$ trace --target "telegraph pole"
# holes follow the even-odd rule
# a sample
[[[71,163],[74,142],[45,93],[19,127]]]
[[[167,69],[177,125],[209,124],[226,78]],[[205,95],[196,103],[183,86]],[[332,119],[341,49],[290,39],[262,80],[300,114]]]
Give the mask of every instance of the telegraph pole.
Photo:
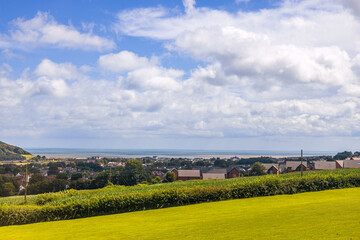
[[[26,163],[25,176],[25,186],[24,199],[26,205],[27,203],[27,186],[28,172],[28,166],[27,161],[26,159]]]
[[[112,170],[110,165],[109,168],[110,166],[110,169],[108,179],[108,183],[111,183]]]
[[[301,178],[303,175],[303,151],[301,148],[301,167],[300,165],[301,169]]]

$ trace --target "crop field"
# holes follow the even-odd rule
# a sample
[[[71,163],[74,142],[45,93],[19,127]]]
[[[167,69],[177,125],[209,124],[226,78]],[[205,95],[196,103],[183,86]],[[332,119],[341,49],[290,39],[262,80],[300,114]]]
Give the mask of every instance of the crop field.
[[[46,199],[45,205],[57,205],[70,203],[86,199],[102,196],[116,196],[129,193],[142,193],[157,190],[161,190],[177,188],[212,187],[221,186],[229,186],[240,183],[258,181],[262,179],[266,179],[279,178],[283,179],[295,177],[299,177],[301,173],[297,172],[296,173],[282,174],[278,176],[264,175],[266,176],[244,177],[220,180],[205,180],[183,181],[177,181],[172,183],[148,185],[139,185],[126,187],[117,185],[106,187],[101,189],[89,190],[73,190],[57,193],[51,193],[29,196],[28,197],[28,205],[37,205],[40,201],[42,206],[44,203],[42,199]],[[316,176],[339,175],[360,174],[360,169],[339,169],[335,170],[311,171],[304,172],[304,176]],[[13,205],[24,205],[24,196],[13,196],[11,197],[0,198],[0,207],[2,204]]]
[[[26,240],[59,239],[155,239],[288,239],[360,239],[360,188],[353,188],[349,189],[340,189],[290,195],[283,195],[233,200],[198,204],[186,206],[94,217],[70,220],[31,224],[25,225],[0,227],[0,233],[1,239]]]

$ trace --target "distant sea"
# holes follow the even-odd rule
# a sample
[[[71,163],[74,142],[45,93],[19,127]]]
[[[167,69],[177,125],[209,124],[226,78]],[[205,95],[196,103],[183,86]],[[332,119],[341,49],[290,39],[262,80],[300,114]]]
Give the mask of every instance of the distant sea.
[[[105,157],[129,157],[133,158],[142,157],[151,157],[155,156],[164,157],[187,157],[191,158],[196,157],[207,157],[236,156],[240,157],[245,156],[249,157],[254,156],[300,156],[300,151],[281,151],[259,150],[202,150],[170,149],[105,149],[59,148],[27,148],[26,150],[30,152],[34,155],[37,155],[49,157],[74,158],[85,158],[94,156]],[[329,155],[333,156],[338,152],[328,151],[304,151],[304,156],[316,156]]]

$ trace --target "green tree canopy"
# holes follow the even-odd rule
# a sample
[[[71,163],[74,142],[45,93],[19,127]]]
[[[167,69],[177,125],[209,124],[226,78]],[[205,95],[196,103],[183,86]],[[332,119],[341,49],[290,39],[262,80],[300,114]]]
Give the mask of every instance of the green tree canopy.
[[[251,167],[250,174],[250,175],[255,176],[263,175],[267,174],[265,172],[265,166],[259,162],[254,163]]]
[[[343,151],[345,152],[340,152],[336,154],[333,158],[335,160],[343,160],[349,157],[352,157],[352,152],[350,151]]]
[[[56,179],[60,179],[67,180],[68,179],[68,175],[65,173],[58,173],[56,177]]]
[[[35,184],[39,182],[44,181],[45,179],[43,175],[39,173],[36,173],[32,175],[29,181],[30,186],[31,184]]]
[[[176,179],[176,174],[174,172],[168,171],[165,176],[164,181],[165,182],[174,182]]]

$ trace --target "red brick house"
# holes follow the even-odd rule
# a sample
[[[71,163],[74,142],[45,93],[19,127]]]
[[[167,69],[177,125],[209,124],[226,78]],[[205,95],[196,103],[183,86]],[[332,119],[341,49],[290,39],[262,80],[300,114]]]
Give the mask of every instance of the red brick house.
[[[343,168],[344,162],[343,160],[338,160],[334,161],[336,162],[336,169]]]
[[[266,173],[269,174],[276,174],[276,175],[280,174],[280,172],[279,165],[275,163],[262,163],[262,164],[265,168]]]
[[[238,169],[234,167],[232,168],[228,168],[227,170],[227,174],[226,176],[227,178],[231,178],[240,177],[240,173]]]
[[[303,161],[303,164],[301,164],[301,161],[286,161],[285,166],[285,171],[288,172],[301,171],[301,169],[304,171],[308,170],[307,165],[307,161]]]
[[[157,176],[158,176],[162,179],[164,179],[165,175],[165,173],[159,170],[154,170],[153,172],[152,170],[152,175]]]

